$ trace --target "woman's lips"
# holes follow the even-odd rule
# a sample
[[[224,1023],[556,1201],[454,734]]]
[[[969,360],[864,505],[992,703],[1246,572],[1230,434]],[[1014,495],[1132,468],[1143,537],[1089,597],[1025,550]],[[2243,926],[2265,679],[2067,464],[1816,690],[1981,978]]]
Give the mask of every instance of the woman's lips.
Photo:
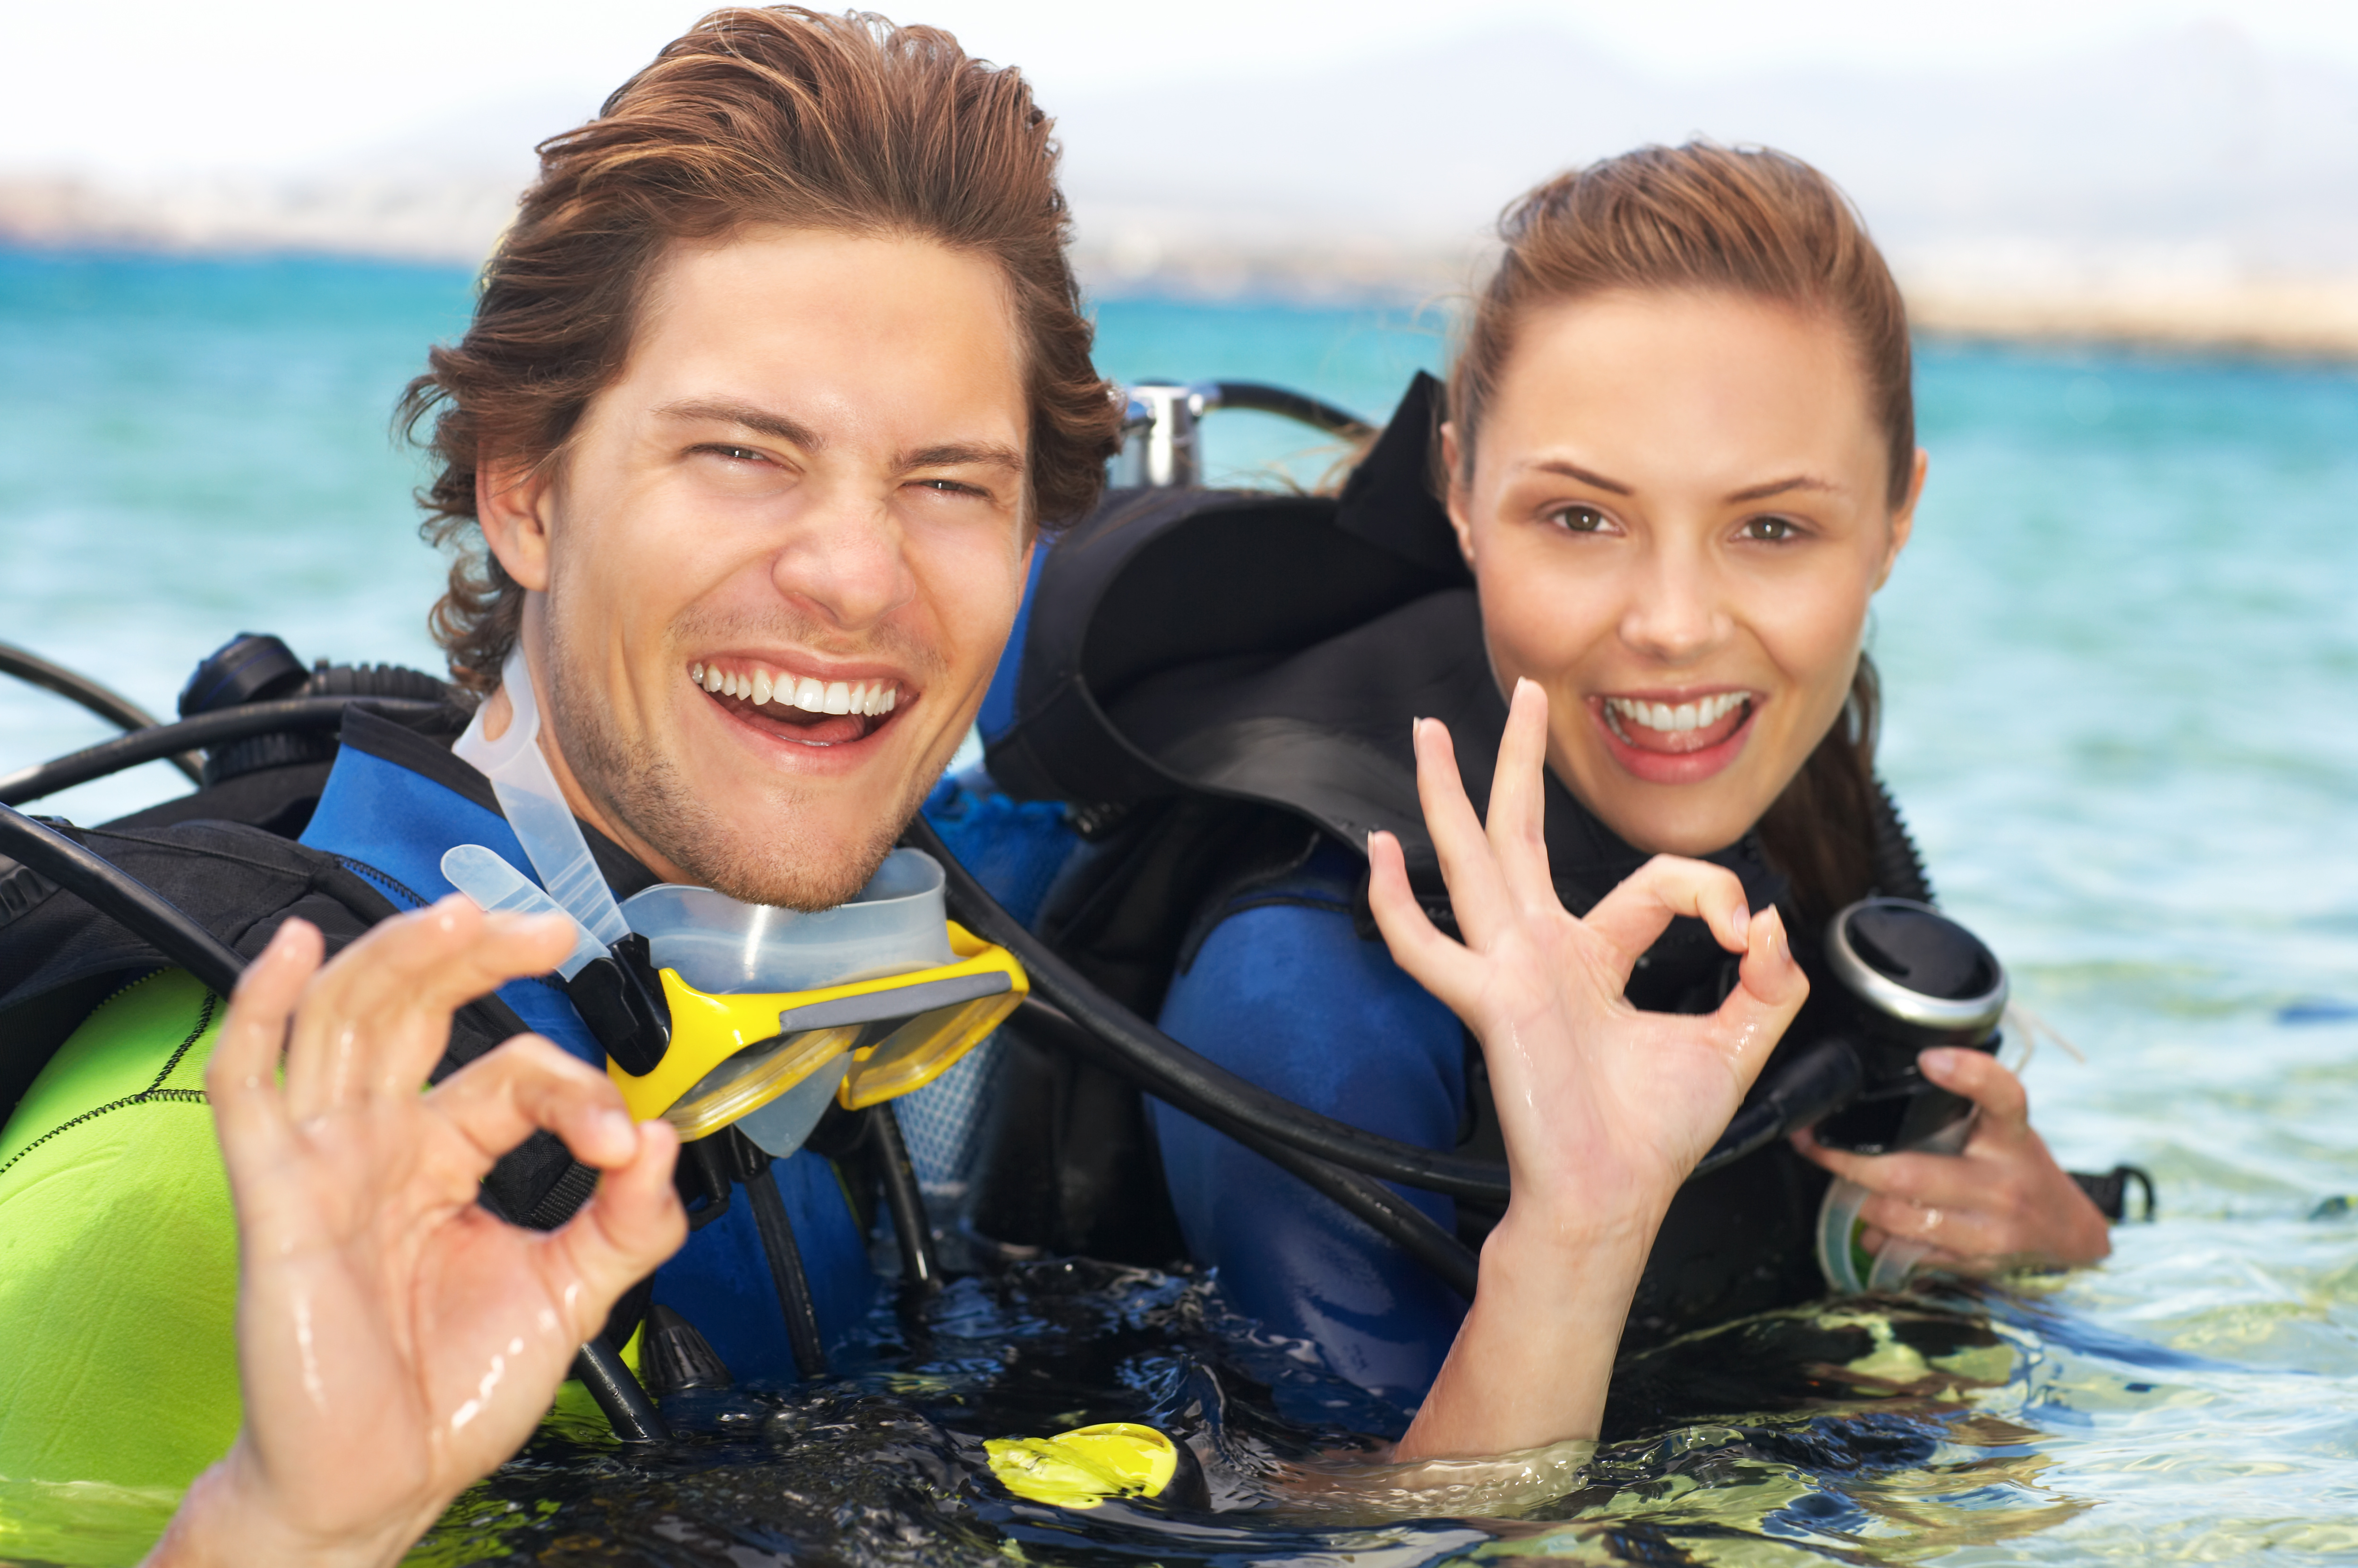
[[[1748,693],[1726,693],[1681,705],[1693,710],[1691,729],[1676,727],[1684,716],[1669,705],[1611,697],[1591,697],[1587,704],[1610,755],[1626,771],[1646,783],[1687,784],[1707,779],[1732,763],[1743,749],[1760,703]]]

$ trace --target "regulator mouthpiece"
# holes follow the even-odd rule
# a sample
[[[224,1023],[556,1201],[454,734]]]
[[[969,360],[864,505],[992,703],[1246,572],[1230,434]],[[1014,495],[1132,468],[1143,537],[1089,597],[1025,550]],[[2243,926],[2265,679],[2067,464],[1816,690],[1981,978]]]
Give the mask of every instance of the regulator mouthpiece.
[[[1829,924],[1824,946],[1829,968],[1858,1007],[1857,1051],[1865,1080],[1860,1098],[1820,1122],[1814,1134],[1823,1145],[1870,1154],[1909,1150],[1955,1153],[1971,1135],[1972,1103],[1925,1080],[1916,1062],[1921,1051],[1943,1045],[1995,1052],[2010,988],[2002,964],[1979,938],[1928,904],[1897,898],[1869,898],[1846,907]],[[1860,1208],[1869,1195],[1853,1182],[1835,1180],[1821,1206],[1816,1249],[1823,1273],[1836,1290],[1846,1292],[1898,1289],[1932,1249],[1921,1242],[1894,1238],[1869,1253]]]
[[[1844,908],[1829,924],[1823,948],[1834,979],[1857,1004],[1858,1050],[1865,1080],[1857,1101],[1820,1123],[1816,1136],[1829,1146],[1870,1154],[1916,1147],[1968,1114],[1970,1103],[1927,1082],[1916,1065],[1920,1051],[1941,1045],[1995,1051],[2009,990],[2005,969],[1994,954],[1970,931],[1926,903],[1877,896]]]

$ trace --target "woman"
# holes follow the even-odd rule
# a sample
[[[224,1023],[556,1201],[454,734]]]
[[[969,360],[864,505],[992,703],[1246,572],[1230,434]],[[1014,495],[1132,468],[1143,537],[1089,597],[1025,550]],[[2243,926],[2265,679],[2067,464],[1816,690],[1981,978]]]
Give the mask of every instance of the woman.
[[[1344,492],[1333,527],[1434,568],[1375,613],[1274,654],[1258,632],[1236,632],[1189,668],[1144,649],[1092,689],[1128,749],[1212,796],[1281,805],[1325,832],[1231,837],[1168,861],[1223,862],[1178,949],[1159,1016],[1165,1031],[1233,1071],[1326,1115],[1435,1149],[1503,1149],[1517,1173],[1569,1134],[1541,1123],[1516,1141],[1518,1109],[1494,1042],[1472,1050],[1462,998],[1404,949],[1384,900],[1393,852],[1355,823],[1390,821],[1406,842],[1419,901],[1472,928],[1409,820],[1377,805],[1387,769],[1405,773],[1411,721],[1442,718],[1477,800],[1502,757],[1509,691],[1524,682],[1547,697],[1542,839],[1556,895],[1578,914],[1658,853],[1702,859],[1740,880],[1751,909],[1780,911],[1815,996],[1790,1035],[1799,1045],[1827,1030],[1839,1002],[1817,949],[1829,916],[1866,893],[1930,896],[1872,769],[1876,679],[1862,649],[1867,609],[1907,542],[1927,462],[1915,445],[1905,308],[1888,271],[1842,195],[1818,171],[1780,154],[1697,145],[1641,150],[1552,179],[1510,210],[1503,260],[1476,303],[1439,419],[1415,391]],[[2092,1262],[2109,1250],[2104,1217],[2028,1129],[2020,1083],[1980,1052],[1932,1051],[1921,1070],[1981,1113],[1961,1154],[1848,1155],[1798,1135],[1684,1186],[1667,1211],[1628,1320],[1628,1345],[1823,1294],[1812,1233],[1830,1171],[1866,1187],[1865,1244],[1926,1242],[1931,1265],[1967,1272]],[[1185,1247],[1248,1314],[1316,1343],[1332,1369],[1410,1408],[1423,1400],[1466,1319],[1465,1303],[1403,1252],[1214,1130],[1157,1104],[1153,1125]],[[1736,983],[1723,944],[1682,921],[1636,961],[1628,1002],[1659,1011],[1709,1013]],[[1308,600],[1369,565],[1335,553],[1309,567],[1282,556],[1273,513],[1237,530],[1250,570]],[[1076,777],[1045,713],[993,745],[991,773]],[[1152,600],[1128,604],[1092,649],[1152,637]],[[1435,1219],[1478,1237],[1484,1217],[1412,1193]],[[1502,1231],[1488,1236],[1482,1290],[1499,1271]],[[1033,613],[1051,617],[1061,546]],[[1045,929],[1079,930],[1051,898]]]

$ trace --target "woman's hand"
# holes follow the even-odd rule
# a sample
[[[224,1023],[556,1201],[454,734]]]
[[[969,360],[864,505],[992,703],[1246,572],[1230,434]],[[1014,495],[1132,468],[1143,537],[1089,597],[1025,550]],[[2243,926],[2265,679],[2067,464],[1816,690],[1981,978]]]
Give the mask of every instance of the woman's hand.
[[[1793,1135],[1794,1147],[1808,1159],[1872,1193],[1859,1210],[1868,1227],[1862,1239],[1870,1251],[1878,1252],[1892,1236],[1932,1245],[1922,1266],[1982,1276],[2025,1267],[2072,1267],[2099,1261],[2110,1253],[2109,1227],[2100,1210],[2054,1159],[2028,1120],[2027,1094],[2018,1077],[1991,1055],[1975,1050],[1942,1048],[1925,1051],[1918,1060],[1927,1079],[1975,1103],[1980,1112],[1968,1142],[1960,1153],[1906,1152],[1868,1157],[1825,1148],[1805,1130]]]
[[[461,897],[381,924],[322,969],[319,932],[291,920],[241,979],[205,1076],[240,1229],[238,1335],[244,1423],[229,1454],[196,1481],[151,1563],[390,1563],[398,1560],[463,1487],[509,1457],[544,1413],[580,1345],[598,1332],[617,1296],[679,1246],[686,1222],[668,1179],[676,1141],[664,1123],[633,1124],[604,1076],[535,1036],[515,1038],[423,1093],[457,1008],[514,977],[545,972],[566,952],[569,935],[557,918],[484,914]],[[537,1128],[549,1129],[604,1176],[592,1201],[564,1228],[545,1234],[506,1224],[478,1205],[479,1183],[496,1159]]]
[[[1465,795],[1445,728],[1429,719],[1417,726],[1420,795],[1465,942],[1436,931],[1414,901],[1396,839],[1372,835],[1370,905],[1395,959],[1466,1022],[1482,1043],[1507,1148],[1513,1198],[1486,1246],[1476,1299],[1430,1397],[1396,1453],[1400,1459],[1506,1453],[1595,1434],[1607,1378],[1630,1297],[1670,1198],[1728,1120],[1808,990],[1774,909],[1752,916],[1736,877],[1721,868],[1662,856],[1649,863],[1578,920],[1563,909],[1550,878],[1542,834],[1547,697],[1527,680],[1514,693],[1486,827]],[[1622,995],[1633,966],[1675,915],[1702,918],[1725,949],[1744,954],[1738,986],[1714,1015],[1643,1014]]]

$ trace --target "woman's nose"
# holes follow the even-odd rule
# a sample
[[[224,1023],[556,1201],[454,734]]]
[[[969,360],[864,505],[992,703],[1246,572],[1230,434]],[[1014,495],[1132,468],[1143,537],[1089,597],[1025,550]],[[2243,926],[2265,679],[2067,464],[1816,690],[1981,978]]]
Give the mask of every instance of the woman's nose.
[[[1689,665],[1714,651],[1729,634],[1732,624],[1719,585],[1706,562],[1682,552],[1660,552],[1639,576],[1621,621],[1620,634],[1627,645],[1652,659],[1667,665]]]
[[[882,621],[913,598],[915,585],[907,557],[903,531],[887,506],[847,496],[806,516],[773,563],[773,578],[779,591],[815,612],[839,630],[856,633]]]

